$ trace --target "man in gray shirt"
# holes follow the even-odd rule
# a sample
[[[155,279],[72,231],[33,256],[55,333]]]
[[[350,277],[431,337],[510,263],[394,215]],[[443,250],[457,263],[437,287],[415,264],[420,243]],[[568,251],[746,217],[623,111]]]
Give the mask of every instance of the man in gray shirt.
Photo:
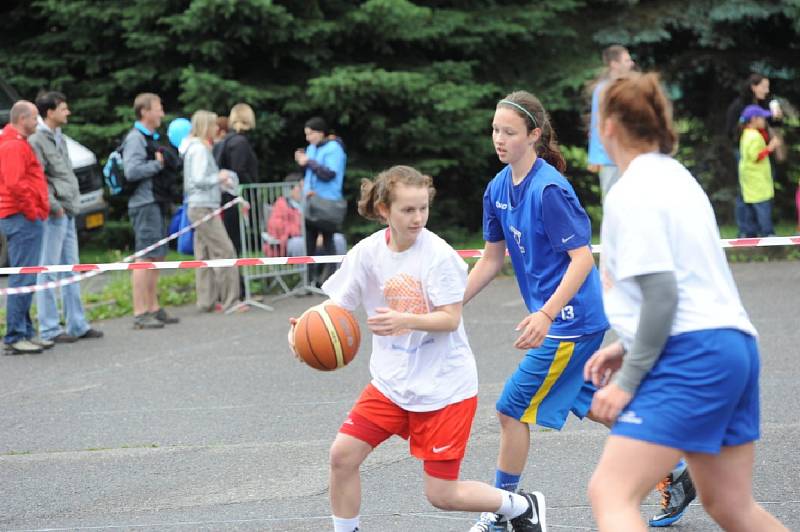
[[[75,219],[80,207],[80,194],[78,180],[73,171],[61,127],[67,123],[70,113],[65,96],[59,92],[47,92],[39,95],[35,103],[39,112],[37,130],[28,140],[43,168],[48,187],[49,215],[45,221],[41,247],[41,265],[80,263]],[[66,331],[61,325],[55,289],[42,290],[36,293],[37,311],[41,338],[58,343],[72,343],[81,338],[99,338],[103,336],[102,332],[91,328],[85,317],[80,295],[80,284],[72,283],[61,287],[62,304],[66,319]],[[37,285],[73,275],[66,273],[43,273],[38,275]]]
[[[153,193],[153,180],[158,178],[164,166],[164,158],[157,145],[158,136],[157,129],[161,124],[164,113],[160,98],[154,93],[141,93],[135,97],[134,106],[136,121],[124,140],[122,144],[125,179],[137,184],[128,202],[129,217],[133,225],[136,252],[140,251],[156,243],[167,235],[166,219]],[[157,286],[159,271],[155,269],[149,270],[133,270],[132,275],[134,322],[134,329],[146,329],[163,328],[165,323],[178,323],[178,318],[169,315],[158,303]],[[136,261],[162,261],[166,254],[166,246],[162,245],[139,257]]]

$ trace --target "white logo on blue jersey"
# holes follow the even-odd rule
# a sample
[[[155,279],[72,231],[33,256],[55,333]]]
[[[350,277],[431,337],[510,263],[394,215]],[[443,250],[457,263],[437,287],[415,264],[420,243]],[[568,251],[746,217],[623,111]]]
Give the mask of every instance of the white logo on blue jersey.
[[[508,204],[506,203],[501,203],[500,201],[496,201],[496,208],[503,210],[509,209],[508,208]]]
[[[522,232],[517,229],[513,226],[509,224],[509,230],[513,233],[515,242],[516,242],[520,251],[520,253],[525,254],[525,249],[523,245],[522,247],[521,240]]]

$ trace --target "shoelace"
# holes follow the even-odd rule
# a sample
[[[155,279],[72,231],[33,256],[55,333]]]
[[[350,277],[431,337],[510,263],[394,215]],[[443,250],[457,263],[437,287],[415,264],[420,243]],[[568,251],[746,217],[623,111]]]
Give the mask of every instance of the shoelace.
[[[667,509],[669,506],[671,499],[671,491],[670,493],[671,479],[669,475],[657,483],[657,488],[661,493],[661,504],[662,508]]]

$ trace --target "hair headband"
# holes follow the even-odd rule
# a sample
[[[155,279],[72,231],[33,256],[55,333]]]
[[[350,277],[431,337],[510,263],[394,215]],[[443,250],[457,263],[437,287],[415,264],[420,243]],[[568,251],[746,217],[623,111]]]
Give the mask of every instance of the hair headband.
[[[527,115],[531,119],[534,129],[539,127],[537,122],[532,113],[522,106],[512,101],[505,99],[503,99],[498,102],[498,104],[507,104],[512,106],[518,109]]]

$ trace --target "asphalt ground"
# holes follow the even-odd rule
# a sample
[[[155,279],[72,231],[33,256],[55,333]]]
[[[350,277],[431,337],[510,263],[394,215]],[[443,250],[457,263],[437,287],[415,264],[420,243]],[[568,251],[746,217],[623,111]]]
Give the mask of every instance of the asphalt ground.
[[[285,343],[287,319],[322,299],[311,296],[276,301],[274,313],[257,310],[235,315],[199,314],[191,307],[172,309],[183,321],[162,331],[133,331],[131,318],[101,322],[106,338],[59,346],[39,356],[0,356],[0,530],[236,530],[310,531],[331,530],[327,488],[327,450],[347,410],[368,380],[368,333],[353,364],[334,373],[320,373],[293,360]],[[734,264],[734,272],[747,308],[761,335],[762,439],[757,443],[754,496],[791,529],[800,531],[800,425],[799,421],[800,262]],[[497,280],[464,310],[467,330],[479,364],[480,403],[461,477],[492,481],[499,438],[493,404],[521,354],[513,349],[514,327],[525,314],[513,278]],[[603,445],[607,430],[591,422],[571,419],[562,432],[536,429],[522,485],[546,493],[549,530],[595,530],[585,488]],[[475,516],[437,511],[423,498],[421,464],[408,455],[406,443],[395,437],[377,449],[363,466],[362,530],[369,531],[467,531]],[[719,530],[696,502],[673,530],[706,531]],[[643,503],[643,516],[655,512],[658,500],[654,494]]]

